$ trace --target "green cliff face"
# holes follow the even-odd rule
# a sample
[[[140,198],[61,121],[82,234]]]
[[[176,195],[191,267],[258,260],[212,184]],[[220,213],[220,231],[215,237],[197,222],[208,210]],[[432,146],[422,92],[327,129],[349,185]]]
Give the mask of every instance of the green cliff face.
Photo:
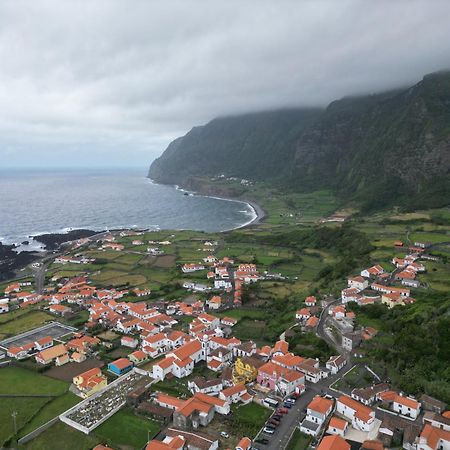
[[[410,88],[364,97],[346,98],[331,103],[325,110],[315,109],[282,110],[216,119],[204,126],[195,128],[186,135],[172,142],[162,156],[151,165],[149,177],[161,183],[183,184],[192,176],[211,176],[222,174],[257,180],[271,181],[288,189],[300,190],[331,189],[343,199],[359,201],[365,208],[374,209],[387,205],[402,205],[410,207],[442,206],[450,201],[450,71],[426,75],[423,80]]]

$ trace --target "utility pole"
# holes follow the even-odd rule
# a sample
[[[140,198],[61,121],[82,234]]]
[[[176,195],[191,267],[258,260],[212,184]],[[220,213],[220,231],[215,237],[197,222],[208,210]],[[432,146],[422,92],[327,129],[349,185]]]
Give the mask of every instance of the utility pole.
[[[14,431],[14,436],[17,436],[17,429],[16,418],[18,413],[16,412],[18,411],[13,411],[11,415],[13,419]]]

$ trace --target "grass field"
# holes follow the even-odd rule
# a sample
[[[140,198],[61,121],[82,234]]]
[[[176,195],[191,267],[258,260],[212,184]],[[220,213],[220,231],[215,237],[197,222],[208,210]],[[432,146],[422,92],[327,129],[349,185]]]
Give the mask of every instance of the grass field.
[[[22,316],[26,315],[33,311],[34,310],[30,307],[31,308],[20,308],[10,312],[8,314],[4,314],[0,315],[0,332],[1,330],[1,325],[4,323],[12,321],[17,319]]]
[[[260,429],[264,424],[271,414],[271,410],[252,402],[246,405],[243,405],[233,408],[235,426],[237,424],[239,431],[244,435],[252,437],[255,436]]]
[[[361,365],[357,365],[334,385],[333,384],[333,388],[340,390],[347,390],[357,388],[361,388],[370,385],[376,381],[371,373],[365,369],[365,367]]]
[[[266,311],[254,309],[250,309],[243,307],[242,308],[230,310],[222,312],[216,313],[214,314],[220,317],[230,317],[239,320],[245,317],[247,318],[258,319],[264,318],[266,315]]]
[[[95,434],[103,441],[114,447],[125,445],[137,449],[142,448],[147,442],[148,436],[151,438],[158,433],[160,426],[157,422],[136,415],[130,410],[124,409],[119,411],[96,429]]]
[[[420,233],[413,233],[410,238],[413,243],[416,242],[430,242],[434,244],[445,242],[450,242],[450,234],[444,233],[446,232],[436,233],[429,232],[427,233],[422,233],[418,232]]]
[[[303,433],[302,433],[297,429],[296,429],[293,434],[286,448],[286,450],[306,450],[311,440],[311,437]]]
[[[260,343],[265,342],[265,338],[266,322],[261,320],[251,319],[244,318],[238,322],[238,324],[233,327],[233,335],[238,338],[242,340],[254,340]]]
[[[87,435],[59,421],[43,433],[23,446],[19,447],[29,450],[61,450],[62,448],[65,450],[90,450],[97,444],[101,442],[101,439],[94,435]]]
[[[41,311],[33,310],[25,314],[19,315],[12,320],[0,324],[0,334],[5,336],[18,334],[25,331],[32,329],[41,325],[45,322],[49,320],[54,320],[54,316]]]
[[[21,429],[19,434],[21,437],[24,436],[58,415],[62,413],[73,406],[82,400],[71,392],[67,392],[45,404],[39,412],[25,427]]]
[[[441,262],[427,262],[426,264],[427,272],[419,275],[419,281],[426,283],[433,289],[439,291],[450,291],[450,264],[445,264]]]
[[[3,448],[4,442],[14,437],[14,428],[12,415],[13,411],[17,413],[16,420],[18,430],[26,424],[50,399],[46,398],[10,398],[1,398],[0,415],[0,448]]]
[[[18,367],[11,366],[0,369],[0,394],[7,394],[12,395],[16,394],[27,395],[49,395],[56,396],[61,395],[66,392],[68,388],[68,384],[64,382],[50,378],[32,371]]]

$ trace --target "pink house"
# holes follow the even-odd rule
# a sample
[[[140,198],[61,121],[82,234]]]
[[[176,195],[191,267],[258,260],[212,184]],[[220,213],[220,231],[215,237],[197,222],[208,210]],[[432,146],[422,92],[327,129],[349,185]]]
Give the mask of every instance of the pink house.
[[[304,373],[289,369],[269,361],[258,369],[257,382],[262,386],[278,392],[282,395],[288,395],[294,392],[304,392],[305,378]]]

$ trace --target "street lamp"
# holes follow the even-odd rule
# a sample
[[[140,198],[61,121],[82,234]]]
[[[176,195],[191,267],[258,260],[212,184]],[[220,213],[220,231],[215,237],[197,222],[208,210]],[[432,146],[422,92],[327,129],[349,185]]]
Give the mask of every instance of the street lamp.
[[[13,419],[14,432],[14,436],[18,435],[17,434],[17,429],[16,418],[18,414],[17,411],[13,411],[11,414],[11,415]]]

